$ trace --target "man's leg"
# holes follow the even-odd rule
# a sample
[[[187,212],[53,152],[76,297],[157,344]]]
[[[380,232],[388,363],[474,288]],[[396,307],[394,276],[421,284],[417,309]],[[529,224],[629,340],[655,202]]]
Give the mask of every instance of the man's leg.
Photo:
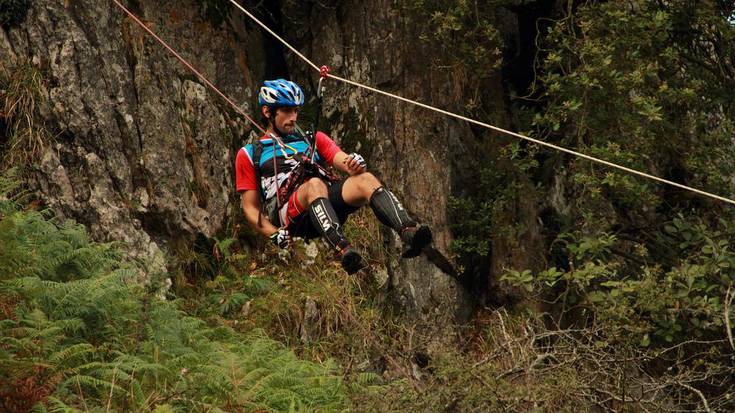
[[[383,186],[381,182],[372,174],[367,172],[357,175],[348,177],[345,181],[342,187],[342,197],[345,203],[351,206],[360,207],[368,204],[372,195],[375,191]]]
[[[431,242],[432,236],[430,229],[423,225],[419,226],[416,221],[411,218],[408,213],[392,192],[385,188],[377,178],[369,172],[349,177],[345,182],[342,189],[342,197],[347,204],[353,206],[361,206],[369,203],[379,221],[393,229],[400,235],[404,245],[402,256],[408,258],[418,256],[423,248]]]
[[[308,213],[313,226],[316,228],[325,240],[337,253],[341,260],[343,267],[350,275],[365,266],[361,256],[350,248],[350,243],[344,235],[337,215],[328,198],[328,190],[326,184],[318,178],[311,178],[299,187],[296,194],[298,203],[303,206],[307,206]]]

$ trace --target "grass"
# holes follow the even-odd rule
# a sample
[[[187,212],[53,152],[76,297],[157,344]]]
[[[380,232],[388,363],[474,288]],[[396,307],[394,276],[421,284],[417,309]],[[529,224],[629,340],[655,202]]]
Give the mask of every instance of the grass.
[[[3,144],[2,165],[4,170],[14,166],[23,166],[39,156],[50,140],[50,135],[43,122],[39,120],[38,107],[45,102],[44,91],[44,79],[40,70],[29,62],[22,62],[12,67],[0,66],[0,119],[5,125],[5,130],[0,132],[0,140]]]
[[[188,300],[195,314],[211,317],[241,332],[261,329],[303,359],[318,363],[334,359],[349,390],[351,412],[437,412],[474,412],[497,411],[520,412],[569,411],[655,411],[671,403],[687,408],[697,406],[691,395],[680,389],[676,402],[666,393],[654,390],[687,375],[648,376],[646,365],[653,355],[613,341],[601,325],[567,330],[552,326],[545,316],[524,311],[509,312],[503,309],[479,309],[469,324],[451,329],[448,337],[432,337],[426,333],[435,329],[408,321],[384,301],[385,295],[369,270],[350,277],[345,274],[324,248],[316,257],[309,255],[300,243],[289,257],[267,246],[265,255],[251,251],[246,265],[238,276],[218,277],[204,285],[204,300]],[[369,215],[360,215],[346,231],[356,240],[373,240],[364,247],[366,255],[374,250],[383,255],[375,225]],[[650,394],[646,397],[632,398],[636,394]],[[718,400],[722,407],[729,402]]]

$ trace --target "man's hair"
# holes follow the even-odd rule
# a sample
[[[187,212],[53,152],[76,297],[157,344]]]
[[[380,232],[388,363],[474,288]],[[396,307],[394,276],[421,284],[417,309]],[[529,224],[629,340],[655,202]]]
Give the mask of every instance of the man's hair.
[[[260,115],[261,113],[261,123],[266,126],[266,127],[270,125],[270,120],[264,115],[263,114],[263,108],[266,107],[268,108],[270,112],[272,117],[276,112],[279,107],[267,106],[261,106]]]

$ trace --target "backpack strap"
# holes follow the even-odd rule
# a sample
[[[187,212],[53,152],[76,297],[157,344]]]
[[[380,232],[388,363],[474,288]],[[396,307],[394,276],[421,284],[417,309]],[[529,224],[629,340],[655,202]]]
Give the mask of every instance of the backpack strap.
[[[263,146],[259,139],[253,144],[253,163],[255,174],[256,184],[258,188],[260,197],[261,205],[264,205],[266,198],[264,189],[263,189],[261,180],[262,176],[260,165],[260,160],[263,150]]]

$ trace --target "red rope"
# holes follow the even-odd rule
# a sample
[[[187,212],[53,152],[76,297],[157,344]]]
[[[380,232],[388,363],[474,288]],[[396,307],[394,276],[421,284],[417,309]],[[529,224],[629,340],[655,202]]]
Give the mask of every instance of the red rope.
[[[229,98],[222,92],[178,53],[143,23],[142,21],[126,8],[117,0],[111,0],[120,8],[133,20],[137,23],[167,49],[183,64],[194,73],[208,86],[213,90],[228,103],[232,106],[235,111],[243,116],[265,135],[266,131],[256,122],[242,110]]]
[[[322,65],[320,69],[320,74],[321,78],[327,78],[329,75],[329,67],[325,65]]]

